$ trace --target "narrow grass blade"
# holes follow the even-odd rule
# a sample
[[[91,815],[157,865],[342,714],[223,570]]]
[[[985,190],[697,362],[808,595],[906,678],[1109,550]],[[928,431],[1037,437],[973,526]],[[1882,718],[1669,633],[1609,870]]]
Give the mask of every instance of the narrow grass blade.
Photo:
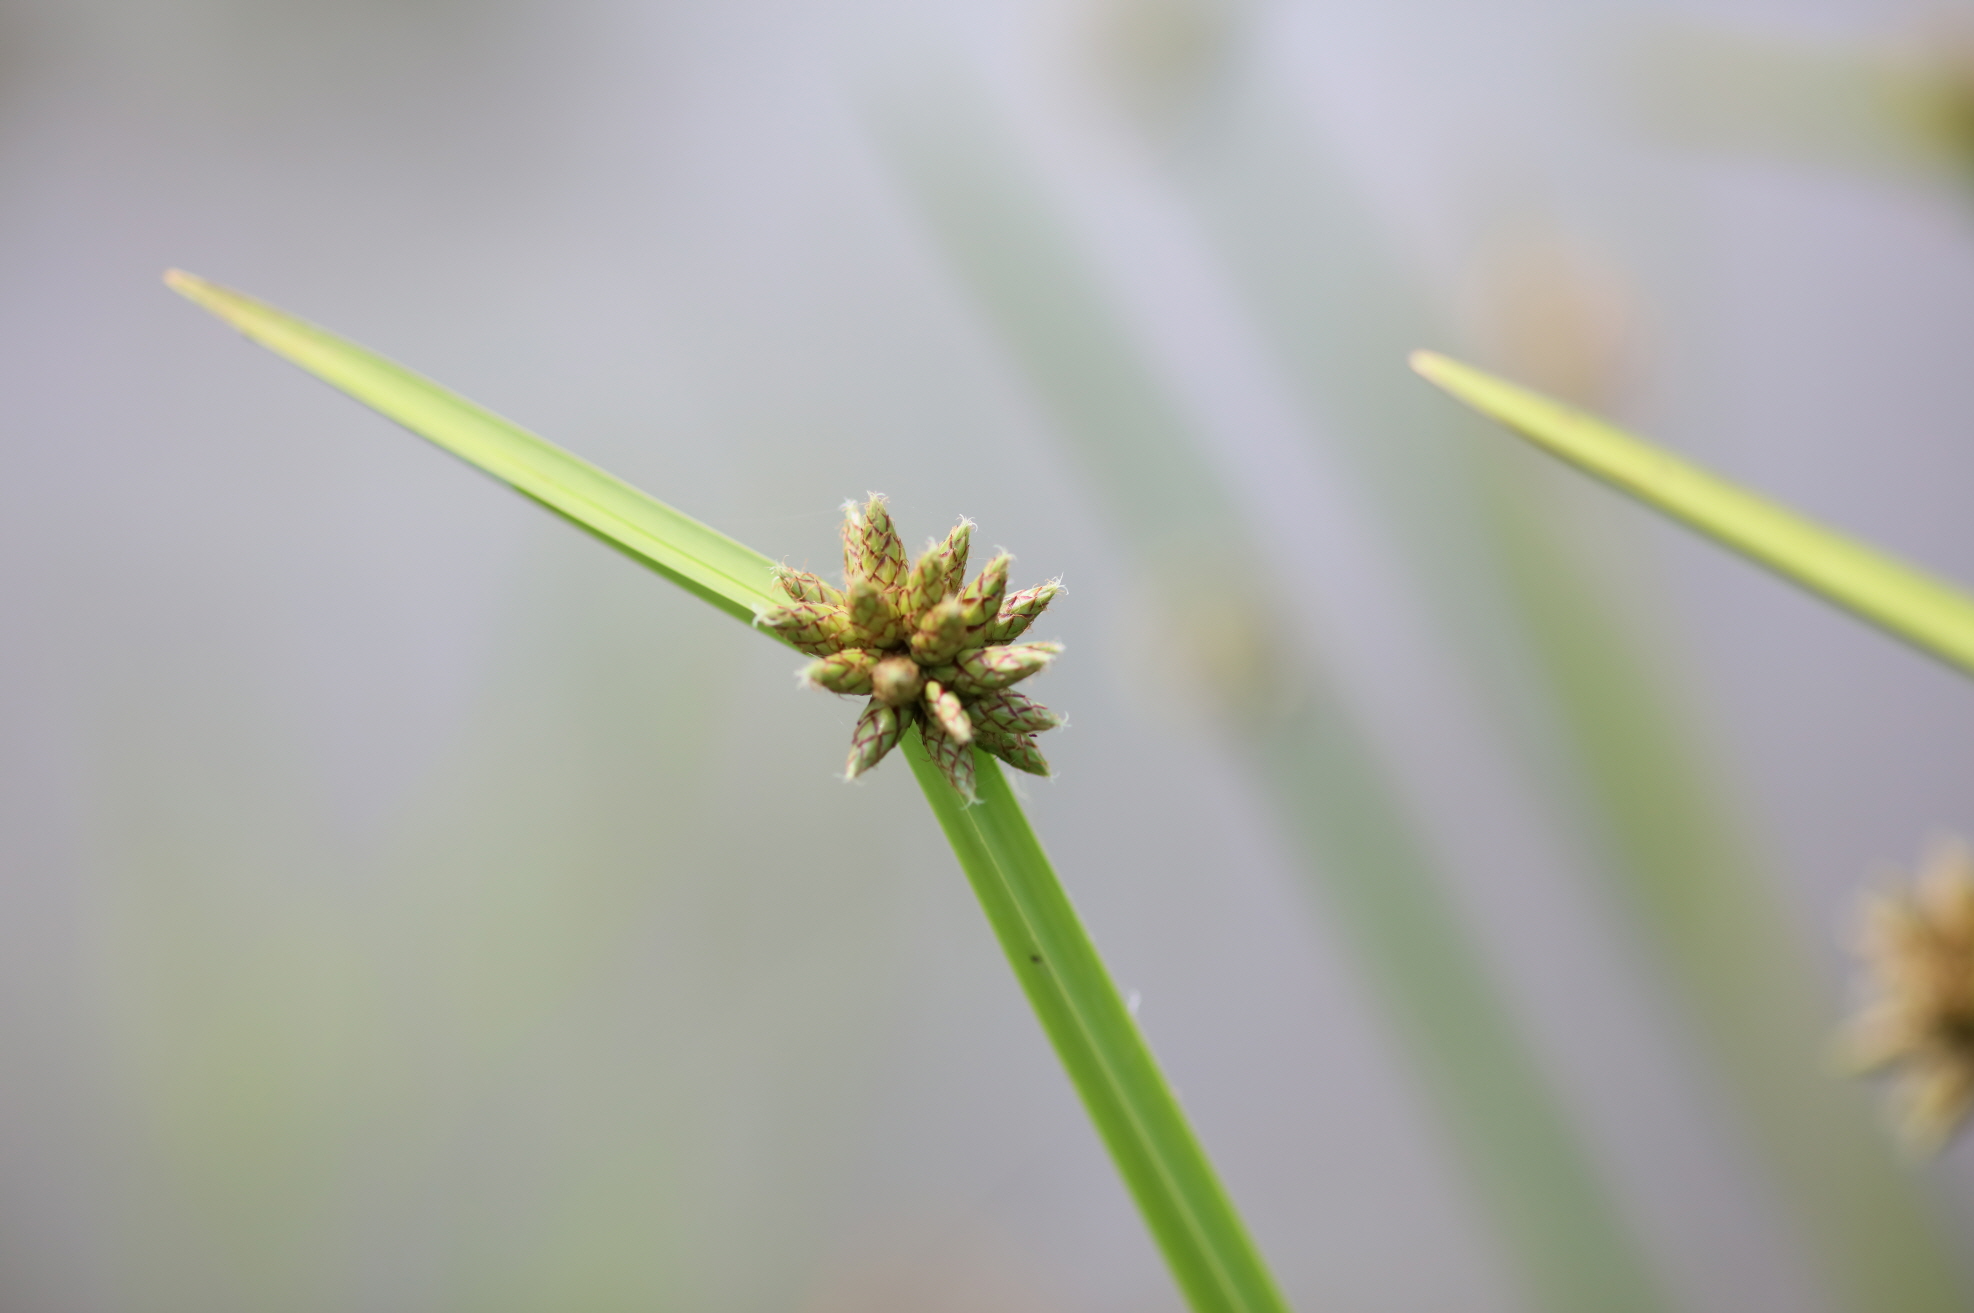
[[[1090,1113],[1191,1306],[1200,1313],[1286,1313],[1286,1306],[1004,778],[997,761],[976,752],[977,804],[968,808],[926,755],[915,734],[904,744],[912,767],[1029,1000]]]
[[[1411,357],[1414,370],[1452,395],[1513,429],[1537,445],[1963,671],[1974,675],[1974,598],[1907,565],[1736,486],[1587,414],[1448,358],[1422,350]]]
[[[247,296],[175,269],[165,276],[168,285],[278,355],[506,483],[728,613],[750,623],[758,609],[778,601],[769,591],[771,560],[437,384],[354,343]]]
[[[996,762],[977,755],[978,805],[968,809],[927,758],[916,735],[907,735],[905,751],[1026,992],[1196,1313],[1289,1313],[1286,1306],[1059,883]],[[775,599],[766,592],[771,561],[556,447],[384,358],[243,295],[174,270],[168,283],[289,360],[504,481],[539,503],[743,620]]]

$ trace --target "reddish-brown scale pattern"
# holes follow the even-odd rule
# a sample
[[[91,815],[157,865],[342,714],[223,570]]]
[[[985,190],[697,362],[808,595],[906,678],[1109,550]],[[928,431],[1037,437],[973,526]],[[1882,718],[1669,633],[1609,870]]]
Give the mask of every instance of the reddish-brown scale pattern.
[[[878,654],[862,649],[852,649],[825,656],[805,669],[802,676],[806,682],[834,693],[849,695],[872,693],[873,668],[878,664]]]
[[[933,717],[922,717],[919,722],[921,738],[929,757],[964,799],[971,803],[975,797],[975,769],[971,745],[955,738]]]
[[[965,698],[977,697],[1012,685],[1038,672],[1049,664],[1061,650],[1060,644],[1035,643],[1022,645],[988,647],[960,653],[952,664],[953,676],[946,682]]]
[[[901,583],[907,570],[904,548],[882,498],[874,495],[867,505],[862,519],[860,556],[862,574],[883,589],[892,589]]]
[[[781,567],[776,574],[776,579],[787,596],[798,602],[806,601],[832,606],[842,605],[843,597],[839,591],[812,573]]]
[[[866,707],[853,731],[852,744],[846,767],[846,777],[853,778],[872,768],[895,747],[912,715],[911,708],[900,709],[872,700]]]
[[[956,655],[965,638],[965,623],[958,598],[947,598],[936,605],[923,617],[911,639],[910,647],[914,659],[927,667],[943,666]]]
[[[969,706],[969,714],[976,724],[993,727],[1008,734],[1036,734],[1058,727],[1062,722],[1062,717],[1019,692],[1009,689],[1001,689],[984,695]]]
[[[1005,595],[996,618],[986,629],[983,637],[991,644],[1005,644],[1023,634],[1062,589],[1058,580]]]
[[[903,646],[904,630],[889,596],[871,579],[858,579],[850,585],[845,599],[849,623],[846,640],[849,644],[878,651],[886,651]]]
[[[930,720],[938,722],[948,736],[961,743],[971,743],[973,736],[972,722],[958,697],[935,681],[926,681],[923,693],[923,701]]]
[[[962,614],[970,631],[983,629],[989,622],[997,617],[1005,590],[1011,558],[1002,553],[988,563],[974,581],[966,585],[959,594]]]
[[[825,656],[841,650],[849,628],[849,618],[842,608],[815,602],[794,602],[785,606],[769,608],[760,613],[759,622],[774,631],[799,650],[814,656]]]

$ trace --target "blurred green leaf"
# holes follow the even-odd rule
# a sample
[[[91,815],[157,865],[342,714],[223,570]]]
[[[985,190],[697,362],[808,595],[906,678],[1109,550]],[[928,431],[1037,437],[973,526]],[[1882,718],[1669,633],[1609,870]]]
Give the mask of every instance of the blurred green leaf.
[[[1435,353],[1420,351],[1411,356],[1415,370],[1462,401],[1510,427],[1539,446],[1965,672],[1974,675],[1974,598],[1890,557],[1738,487],[1583,412]]]
[[[1443,292],[1393,245],[1389,226],[1278,82],[1232,81],[1161,147],[1168,176],[1252,318],[1316,441],[1362,481],[1445,641],[1487,688],[1503,720],[1503,753],[1544,784],[1555,830],[1576,838],[1644,937],[1648,963],[1717,1068],[1776,1203],[1795,1225],[1834,1306],[1863,1313],[1953,1313],[1974,1306],[1950,1228],[1921,1182],[1896,1161],[1866,1100],[1819,1068],[1828,1022],[1827,985],[1793,915],[1768,877],[1703,726],[1661,653],[1666,633],[1552,497],[1553,479],[1506,444],[1475,443],[1468,414],[1446,406],[1397,367],[1415,343],[1450,332]],[[1496,268],[1522,282],[1493,335],[1588,392],[1612,377],[1606,286],[1575,282],[1603,262],[1559,228],[1530,227],[1534,266]],[[1598,1270],[1549,1215],[1534,1220],[1543,1247]],[[1556,1302],[1611,1307],[1607,1285]],[[1271,773],[1283,796],[1331,794]],[[1491,1137],[1486,1147],[1512,1164],[1518,1188],[1531,1173]],[[1308,819],[1334,833],[1334,816]]]

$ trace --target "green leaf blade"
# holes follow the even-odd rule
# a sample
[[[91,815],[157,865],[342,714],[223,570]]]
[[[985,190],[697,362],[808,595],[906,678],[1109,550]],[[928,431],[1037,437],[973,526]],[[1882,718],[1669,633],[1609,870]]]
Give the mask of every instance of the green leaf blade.
[[[1974,598],[1881,552],[1745,490],[1584,412],[1435,353],[1414,352],[1411,366],[1426,379],[1545,450],[1966,673],[1974,674]]]
[[[166,274],[166,284],[271,351],[566,518],[738,619],[750,622],[759,609],[780,601],[770,592],[771,560],[573,455],[406,368],[330,332],[245,295],[175,269]]]
[[[903,749],[1025,992],[1193,1309],[1200,1313],[1289,1313],[1286,1305],[1036,838],[996,761],[976,750],[977,804],[967,807],[928,758],[916,735],[907,735]]]

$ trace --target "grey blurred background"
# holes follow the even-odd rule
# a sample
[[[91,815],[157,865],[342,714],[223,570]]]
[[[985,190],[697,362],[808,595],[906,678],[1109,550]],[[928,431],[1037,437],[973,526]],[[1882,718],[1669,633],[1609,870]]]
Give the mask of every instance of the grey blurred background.
[[[1974,13],[1933,4],[1142,0],[983,4],[384,0],[0,0],[0,1310],[796,1310],[800,1313],[1177,1310],[1178,1299],[901,764],[852,787],[834,780],[853,708],[795,688],[789,655],[232,335],[158,284],[172,264],[255,293],[397,357],[774,556],[829,569],[839,502],[881,489],[915,543],[964,514],[1017,555],[1016,582],[1068,581],[1045,629],[1070,649],[1036,691],[1072,716],[1030,812],[1291,1298],[1301,1310],[1552,1310],[1607,1278],[1558,1227],[1581,1215],[1631,1247],[1604,1308],[1827,1311],[1973,1308],[1974,1148],[1915,1166],[1890,1154],[1873,1091],[1830,1082],[1820,1047],[1847,1007],[1846,930],[1858,891],[1947,831],[1974,832],[1974,690],[1942,668],[1518,448],[1408,375],[1403,350],[1435,346],[1600,408],[1718,469],[1960,581],[1974,581]]]

